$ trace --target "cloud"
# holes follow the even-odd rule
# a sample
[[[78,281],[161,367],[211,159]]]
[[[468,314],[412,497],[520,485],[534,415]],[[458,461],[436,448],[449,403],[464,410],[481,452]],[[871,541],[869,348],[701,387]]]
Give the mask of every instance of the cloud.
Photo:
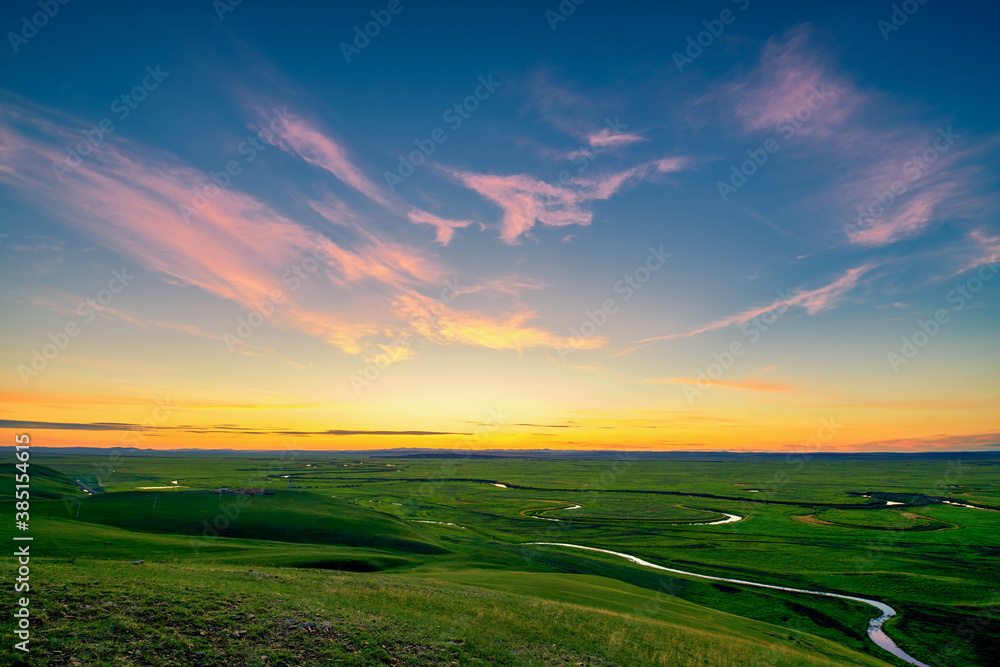
[[[564,336],[560,336],[528,323],[538,316],[533,310],[522,308],[501,316],[493,316],[477,311],[461,311],[445,306],[442,302],[414,292],[399,297],[395,305],[400,313],[408,318],[410,327],[423,338],[431,342],[441,344],[460,344],[499,350],[521,350],[527,348],[564,348],[574,344],[577,349],[595,349],[605,345],[608,339],[601,337],[589,337],[583,342]]]
[[[437,234],[436,241],[444,245],[448,245],[453,237],[454,230],[457,228],[463,228],[475,223],[470,220],[448,220],[418,209],[412,209],[408,215],[410,220],[415,223],[429,224],[435,227]]]
[[[594,215],[588,205],[595,200],[606,200],[618,192],[628,183],[644,180],[655,174],[680,171],[688,161],[681,157],[667,157],[644,163],[626,170],[608,174],[574,178],[564,184],[547,183],[528,175],[493,175],[446,169],[457,180],[499,206],[503,212],[500,223],[501,236],[506,243],[514,244],[538,222],[548,226],[589,225]]]
[[[966,247],[961,252],[958,268],[953,272],[952,276],[960,274],[969,270],[978,268],[986,264],[994,264],[1000,260],[1000,233],[991,231],[984,227],[979,227],[969,231],[966,237]]]
[[[51,166],[65,158],[64,146],[77,143],[86,125],[27,103],[14,102],[0,106],[0,181],[13,186],[41,208],[171,283],[194,286],[255,311],[268,301],[276,302],[269,323],[314,335],[349,353],[359,354],[375,343],[371,340],[405,323],[410,308],[397,305],[423,298],[419,290],[440,290],[447,273],[434,255],[375,232],[347,207],[330,196],[307,204],[350,237],[351,244],[337,243],[234,188],[219,189],[185,220],[180,205],[195,207],[195,192],[204,192],[208,178],[170,154],[118,137],[107,138],[71,172],[58,179]],[[435,341],[508,349],[548,345],[563,339],[525,322],[534,317],[522,309],[510,315],[494,317],[447,308],[443,316],[449,325],[428,330]],[[285,139],[362,190],[370,186],[344,162],[344,152],[304,125],[293,123]],[[293,271],[310,259],[316,278],[294,279]],[[333,299],[319,288],[324,280],[341,288]],[[197,336],[198,330],[179,325],[170,325]],[[166,325],[137,319],[135,323]]]
[[[548,123],[563,133],[583,141],[592,132],[595,125],[595,118],[601,118],[595,102],[587,96],[570,91],[566,86],[556,84],[553,80],[556,75],[552,70],[542,68],[537,70],[527,79],[526,86],[528,97],[527,106],[535,110]]]
[[[795,387],[771,383],[767,383],[754,380],[734,381],[727,381],[707,379],[673,377],[671,378],[661,378],[645,379],[644,382],[655,383],[670,383],[694,385],[700,385],[707,384],[724,388],[746,390],[765,392],[786,391],[795,389]]]
[[[392,206],[381,189],[363,173],[351,160],[346,149],[338,142],[322,131],[314,124],[300,117],[292,115],[283,119],[281,127],[277,132],[277,142],[282,149],[298,155],[307,162],[325,170],[374,201],[387,206]]]
[[[807,109],[810,117],[796,126],[796,136],[828,137],[853,116],[865,99],[850,80],[837,74],[825,64],[823,57],[809,46],[813,30],[807,25],[799,25],[780,37],[773,37],[766,45],[757,67],[750,75],[730,85],[726,94],[735,104],[735,112],[748,130],[757,131],[767,129],[774,131],[784,122],[796,121],[795,113],[810,103],[820,109]]]
[[[159,431],[201,433],[236,433],[248,435],[283,435],[306,436],[316,435],[343,436],[368,435],[386,436],[463,435],[472,435],[463,432],[408,430],[358,430],[340,429],[318,430],[260,429],[228,425],[194,426],[190,425],[178,426],[154,426],[132,423],[104,422],[55,422],[0,419],[0,428],[25,430],[115,431]]]
[[[611,150],[647,140],[647,138],[637,133],[623,132],[615,132],[610,127],[605,127],[598,131],[589,133],[585,138],[586,143],[595,148],[599,147],[607,150]]]
[[[201,207],[186,220],[180,206],[196,207],[195,192],[203,192],[209,179],[170,154],[115,137],[106,140],[60,181],[51,167],[66,157],[60,147],[80,139],[72,125],[50,121],[43,109],[4,105],[0,118],[0,180],[14,186],[57,217],[169,281],[192,285],[253,310],[279,295],[289,298],[274,321],[316,333],[318,322],[327,339],[345,350],[358,349],[357,339],[374,331],[376,327],[355,317],[338,316],[327,309],[310,308],[295,299],[281,277],[307,257],[326,249],[330,270],[347,275],[361,259],[251,197],[232,188],[218,190],[215,198],[204,198]]]
[[[638,132],[628,130],[628,125],[620,122],[618,117],[608,110],[619,106],[613,102],[623,96],[605,91],[592,95],[572,91],[568,85],[556,83],[557,74],[549,69],[541,68],[528,77],[526,85],[527,107],[537,112],[545,122],[559,131],[581,142],[580,146],[571,150],[555,149],[523,139],[518,141],[530,145],[543,156],[554,159],[570,160],[582,157],[592,157],[595,153],[611,151],[649,140]]]
[[[780,141],[782,152],[792,151],[801,158],[801,164],[831,185],[804,204],[833,211],[849,242],[861,246],[883,246],[921,235],[941,220],[982,216],[996,197],[982,180],[983,168],[974,161],[993,140],[976,139],[968,131],[952,128],[948,123],[928,122],[920,117],[924,112],[908,102],[873,90],[862,90],[849,75],[839,71],[832,56],[817,48],[814,29],[805,23],[767,41],[757,66],[747,75],[725,86],[720,94],[708,96],[733,112],[747,132],[769,132]]]
[[[810,290],[797,289],[788,293],[771,303],[751,307],[739,312],[713,321],[690,331],[647,338],[632,343],[629,348],[618,354],[625,354],[657,341],[684,338],[733,325],[742,325],[766,313],[778,310],[782,312],[789,307],[798,307],[804,309],[807,314],[813,315],[833,307],[845,297],[846,293],[853,289],[864,275],[877,266],[872,262],[848,270],[836,280],[824,286]]]
[[[1000,449],[1000,433],[996,432],[964,435],[952,435],[944,434],[927,437],[918,437],[889,439],[874,441],[849,446],[845,448],[854,451],[903,451],[912,452],[917,451],[958,450],[962,449],[985,450]]]

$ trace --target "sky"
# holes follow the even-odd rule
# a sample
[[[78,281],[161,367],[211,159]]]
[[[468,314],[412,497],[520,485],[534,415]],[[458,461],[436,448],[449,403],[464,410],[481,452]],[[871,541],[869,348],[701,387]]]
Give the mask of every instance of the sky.
[[[636,3],[581,2],[423,3],[409,0],[286,4],[231,0],[140,3],[13,0],[0,13],[0,280],[3,440],[28,432],[34,445],[165,448],[304,449],[380,449],[393,447],[781,451],[979,451],[1000,449],[998,125],[1000,46],[993,33],[1000,9],[988,2]]]

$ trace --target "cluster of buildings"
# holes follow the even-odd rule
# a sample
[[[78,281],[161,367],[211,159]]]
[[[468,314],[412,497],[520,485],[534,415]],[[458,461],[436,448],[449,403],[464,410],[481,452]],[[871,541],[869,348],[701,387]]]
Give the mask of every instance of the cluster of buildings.
[[[261,487],[254,487],[232,488],[222,487],[213,493],[223,494],[226,493],[249,496],[266,495],[274,495],[274,491],[266,490]]]

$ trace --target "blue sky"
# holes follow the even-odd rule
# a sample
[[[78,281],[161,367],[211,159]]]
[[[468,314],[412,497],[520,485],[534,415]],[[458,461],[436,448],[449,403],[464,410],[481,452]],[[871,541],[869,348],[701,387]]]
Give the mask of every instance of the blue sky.
[[[997,154],[995,6],[985,3],[925,4],[829,3],[821,7],[742,1],[709,5],[526,3],[435,6],[401,2],[282,6],[272,3],[64,4],[42,21],[38,3],[11,2],[0,17],[8,42],[0,84],[0,188],[5,317],[2,356],[10,374],[2,391],[31,422],[140,423],[155,401],[170,395],[179,408],[150,446],[266,446],[267,433],[295,430],[401,431],[400,435],[313,435],[310,447],[412,446],[412,430],[429,431],[418,444],[447,446],[492,409],[505,407],[513,423],[495,435],[490,446],[782,449],[800,446],[826,418],[843,420],[834,449],[988,448],[997,444],[996,261],[1000,238],[996,215]],[[53,444],[114,443],[114,433],[60,428]],[[76,165],[66,150],[90,136],[93,150]],[[74,321],[81,329],[62,347],[45,347]],[[78,305],[107,291],[91,319]],[[114,270],[136,278],[110,292]],[[239,445],[221,423],[248,429]],[[353,42],[366,25],[374,37]]]

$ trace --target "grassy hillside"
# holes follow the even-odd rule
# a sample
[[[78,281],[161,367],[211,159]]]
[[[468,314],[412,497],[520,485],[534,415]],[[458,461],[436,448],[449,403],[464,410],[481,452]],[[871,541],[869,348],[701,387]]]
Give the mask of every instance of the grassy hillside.
[[[456,572],[449,582],[389,574],[349,574],[283,569],[241,569],[93,561],[72,563],[47,563],[37,566],[37,642],[28,659],[28,665],[315,665],[709,665],[883,665],[887,664],[821,639],[680,602],[662,603],[648,590],[596,577],[523,573]]]
[[[864,633],[872,610],[847,601],[705,581],[643,568],[609,555],[524,544],[535,541],[558,541],[617,550],[688,571],[874,598],[892,605],[900,612],[885,628],[901,648],[929,664],[969,667],[998,664],[1000,627],[979,619],[993,617],[999,601],[993,574],[1000,564],[996,540],[1000,512],[927,503],[927,490],[964,499],[990,498],[996,504],[1000,462],[911,462],[898,478],[885,472],[898,462],[814,463],[798,471],[782,463],[637,461],[626,465],[608,461],[382,461],[323,456],[284,461],[278,475],[267,480],[267,457],[126,457],[101,482],[104,493],[82,499],[69,478],[33,463],[32,554],[56,568],[91,567],[84,559],[124,562],[143,559],[146,566],[225,570],[273,567],[368,573],[389,583],[404,576],[409,586],[466,585],[493,591],[473,596],[485,605],[502,593],[680,626],[691,632],[724,633],[721,642],[735,648],[762,642],[774,651],[808,647],[809,658],[856,665],[852,652],[899,667],[905,664],[873,645]],[[688,654],[651,653],[632,645],[646,630],[634,635],[614,635],[618,653],[603,653],[547,635],[550,651],[536,664],[562,664],[559,651],[572,649],[571,664],[684,664]],[[240,506],[238,497],[207,494],[205,488],[246,485],[251,478],[278,492]],[[52,462],[80,480],[95,467],[94,457],[70,457]],[[744,519],[725,525],[695,525],[724,511]],[[380,612],[402,624],[410,611],[389,606]],[[782,483],[764,484],[783,464],[790,471]],[[538,656],[528,650],[511,664],[530,664]],[[749,657],[746,664],[775,665],[774,659]],[[8,503],[0,505],[0,522],[11,522]],[[479,609],[476,616],[496,620],[496,610]],[[410,656],[385,664],[422,664]],[[483,626],[484,647],[491,632],[507,632]],[[372,600],[358,598],[358,613]],[[703,665],[734,664],[710,658]],[[67,499],[47,499],[64,491]]]
[[[82,491],[73,480],[65,474],[48,466],[32,464],[28,467],[30,479],[30,490],[32,498],[47,499],[76,498],[84,495]],[[14,463],[0,464],[0,498],[13,496],[16,482],[16,475],[20,474]]]
[[[441,553],[445,550],[407,522],[339,500],[317,494],[279,491],[276,495],[250,498],[228,494],[166,492],[154,495],[149,493],[110,493],[91,496],[82,501],[78,517],[80,521],[108,525],[135,531],[185,535],[194,538],[192,544],[195,549],[206,547],[218,536],[224,537],[390,549],[418,553]],[[34,512],[38,515],[61,518],[68,516],[63,503],[35,503]]]

